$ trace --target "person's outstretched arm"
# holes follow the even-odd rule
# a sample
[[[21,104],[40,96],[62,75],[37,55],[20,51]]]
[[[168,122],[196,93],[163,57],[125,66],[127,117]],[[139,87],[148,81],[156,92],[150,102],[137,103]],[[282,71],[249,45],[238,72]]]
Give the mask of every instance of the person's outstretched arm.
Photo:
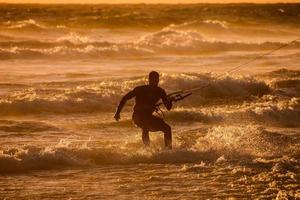
[[[127,101],[128,100],[134,97],[135,97],[136,93],[135,90],[131,90],[133,91],[128,92],[121,100],[119,104],[116,112],[114,118],[118,121],[120,118],[120,114],[123,108]]]
[[[171,110],[172,106],[172,101],[168,99],[170,98],[167,97],[167,93],[166,95],[165,90],[162,96],[162,100],[164,105],[167,109],[167,110]]]

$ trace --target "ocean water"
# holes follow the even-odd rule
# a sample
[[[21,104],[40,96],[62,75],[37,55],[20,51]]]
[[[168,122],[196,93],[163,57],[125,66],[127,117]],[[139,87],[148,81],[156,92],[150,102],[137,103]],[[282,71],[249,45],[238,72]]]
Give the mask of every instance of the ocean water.
[[[300,4],[231,4],[163,5],[23,5],[0,4],[0,187],[0,199],[241,199],[300,199],[300,41],[295,42],[283,49],[254,62],[232,73],[227,72],[239,65],[300,37]],[[171,92],[209,85],[181,102],[176,103],[170,112],[165,111],[165,119],[173,128],[173,150],[165,150],[163,146],[163,133],[150,133],[151,148],[143,148],[140,130],[131,123],[131,113],[134,102],[130,101],[124,109],[119,123],[112,118],[120,97],[136,86],[147,83],[147,75],[152,69],[161,72],[160,86]]]

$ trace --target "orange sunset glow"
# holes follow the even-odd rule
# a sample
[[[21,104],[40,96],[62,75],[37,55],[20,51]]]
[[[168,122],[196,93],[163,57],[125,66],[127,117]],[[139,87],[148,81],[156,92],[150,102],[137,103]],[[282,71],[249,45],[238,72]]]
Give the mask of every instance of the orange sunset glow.
[[[253,1],[241,0],[56,0],[0,0],[0,200],[143,200],[268,199],[284,200],[289,199],[300,199],[300,4],[293,0],[259,0]]]
[[[11,3],[40,3],[47,4],[49,3],[54,4],[58,3],[67,4],[73,3],[71,4],[90,4],[88,3],[95,4],[134,4],[138,3],[155,4],[161,4],[159,3],[168,4],[176,4],[181,3],[179,4],[194,3],[239,3],[243,2],[250,3],[295,3],[299,2],[299,0],[283,0],[285,1],[279,0],[257,0],[253,1],[245,0],[196,0],[114,0],[110,1],[106,0],[85,0],[84,2],[79,0],[0,0],[0,2]]]

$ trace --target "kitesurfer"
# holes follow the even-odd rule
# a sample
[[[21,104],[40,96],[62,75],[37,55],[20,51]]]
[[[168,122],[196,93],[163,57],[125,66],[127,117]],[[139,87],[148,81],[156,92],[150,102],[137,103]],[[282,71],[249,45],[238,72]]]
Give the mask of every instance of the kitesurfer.
[[[139,86],[135,88],[131,91],[126,94],[121,100],[118,107],[114,117],[118,121],[120,118],[120,114],[122,109],[126,103],[130,99],[135,98],[135,104],[133,113],[132,118],[135,124],[142,129],[142,139],[145,146],[149,146],[150,142],[149,135],[149,131],[153,132],[160,131],[164,132],[164,142],[166,148],[171,149],[172,147],[172,136],[171,127],[161,118],[154,115],[153,114],[156,108],[156,104],[161,99],[165,107],[169,110],[172,108],[172,101],[168,97],[164,89],[163,89],[158,86],[159,82],[159,72],[153,71],[149,73],[148,85]]]

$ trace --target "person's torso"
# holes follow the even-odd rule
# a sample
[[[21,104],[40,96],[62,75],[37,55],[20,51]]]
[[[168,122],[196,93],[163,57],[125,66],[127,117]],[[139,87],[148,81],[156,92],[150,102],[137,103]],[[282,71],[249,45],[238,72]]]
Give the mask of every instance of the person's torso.
[[[164,91],[162,88],[158,87],[151,87],[148,85],[143,85],[145,86],[140,86],[136,88],[135,87],[136,93],[136,94],[134,110],[135,113],[144,114],[152,114],[155,109],[155,106],[157,102],[161,99],[164,93]]]

